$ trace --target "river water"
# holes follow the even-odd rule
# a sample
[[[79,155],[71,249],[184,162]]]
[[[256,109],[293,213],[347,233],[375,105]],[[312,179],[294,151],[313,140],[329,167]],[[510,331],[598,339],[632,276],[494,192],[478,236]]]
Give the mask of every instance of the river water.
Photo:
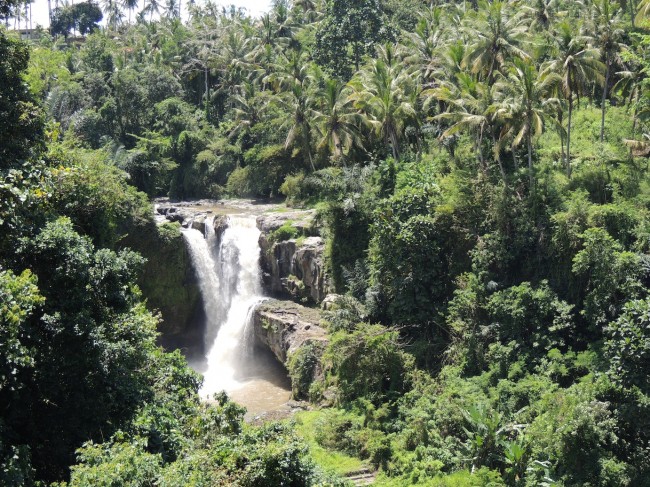
[[[207,220],[205,234],[190,228],[183,231],[199,283],[206,318],[204,341],[205,357],[189,357],[190,365],[204,375],[204,382],[199,394],[208,401],[215,393],[225,390],[231,398],[247,408],[250,414],[271,411],[282,407],[290,399],[290,386],[285,370],[268,351],[255,349],[252,322],[253,309],[263,300],[259,262],[260,255],[259,240],[260,232],[257,228],[255,215],[230,214],[228,226],[219,240],[215,234],[212,217]]]

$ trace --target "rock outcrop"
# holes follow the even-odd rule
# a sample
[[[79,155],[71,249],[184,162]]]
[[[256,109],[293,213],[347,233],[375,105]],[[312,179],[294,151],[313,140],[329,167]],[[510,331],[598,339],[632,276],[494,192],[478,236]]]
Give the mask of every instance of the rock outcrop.
[[[272,213],[258,217],[257,224],[262,233],[260,237],[261,259],[264,286],[268,293],[276,297],[292,299],[296,301],[307,301],[319,304],[328,294],[330,287],[324,264],[324,241],[317,233],[314,223],[315,211],[309,210],[280,213]],[[283,239],[287,233],[298,237]],[[287,227],[292,230],[285,232],[279,230]]]
[[[171,348],[192,346],[192,342],[201,342],[202,328],[196,324],[200,321],[201,305],[200,291],[187,249],[178,225],[170,223],[155,227],[139,235],[137,249],[147,260],[138,284],[147,300],[147,307],[153,310],[159,310],[163,319],[158,330],[162,333],[164,344],[173,344]]]
[[[288,357],[300,348],[310,343],[318,342],[324,345],[328,342],[326,332],[320,325],[320,310],[305,307],[290,301],[267,300],[258,306],[254,314],[254,327],[256,344],[269,349],[281,363],[286,364]]]

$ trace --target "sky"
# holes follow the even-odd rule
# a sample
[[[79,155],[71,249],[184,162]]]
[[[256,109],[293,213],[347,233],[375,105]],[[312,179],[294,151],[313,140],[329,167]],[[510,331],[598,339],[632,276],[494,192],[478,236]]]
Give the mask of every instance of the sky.
[[[216,0],[215,3],[219,4],[228,5],[233,4],[239,7],[245,7],[251,15],[258,16],[270,9],[271,0]],[[35,0],[32,7],[32,23],[35,28],[37,24],[39,24],[44,27],[49,26],[47,0]],[[54,8],[55,0],[51,0],[52,8]],[[186,3],[184,0],[182,3],[184,12]],[[197,4],[202,4],[203,0],[197,0]],[[140,0],[139,5],[143,2]]]

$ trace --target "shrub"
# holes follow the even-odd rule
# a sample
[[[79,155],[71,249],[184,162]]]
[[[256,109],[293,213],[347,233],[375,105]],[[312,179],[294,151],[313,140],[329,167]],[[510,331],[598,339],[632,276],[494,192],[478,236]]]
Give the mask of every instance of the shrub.
[[[298,203],[302,197],[302,185],[305,178],[304,173],[300,173],[293,175],[287,175],[283,183],[279,189],[280,193],[286,196],[286,204],[291,205]]]
[[[289,357],[288,364],[288,369],[292,384],[292,391],[294,398],[298,399],[303,398],[310,398],[310,390],[316,374],[319,368],[320,359],[323,352],[322,346],[318,343],[309,342],[298,349]]]
[[[348,402],[363,396],[376,404],[402,393],[408,388],[408,371],[413,368],[413,358],[402,350],[399,343],[398,332],[381,326],[362,323],[351,334],[341,330],[332,336],[324,356],[324,362],[330,369],[330,376],[338,384],[341,402]]]
[[[249,167],[241,168],[241,167],[235,169],[228,178],[226,189],[227,193],[232,196],[242,197],[251,195],[252,191],[249,179],[250,170]]]

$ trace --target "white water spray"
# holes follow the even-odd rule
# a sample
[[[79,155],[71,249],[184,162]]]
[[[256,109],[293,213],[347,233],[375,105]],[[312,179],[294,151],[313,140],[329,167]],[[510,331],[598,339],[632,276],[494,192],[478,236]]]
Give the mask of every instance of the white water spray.
[[[212,221],[206,221],[206,236],[197,230],[187,229],[184,233],[197,274],[203,298],[205,314],[207,318],[205,340],[207,355],[207,368],[204,374],[204,382],[200,392],[201,397],[209,397],[222,390],[230,393],[245,384],[236,377],[244,359],[243,352],[248,349],[246,332],[255,306],[262,300],[259,263],[260,250],[258,242],[260,233],[253,217],[230,215],[228,225],[217,247]]]

